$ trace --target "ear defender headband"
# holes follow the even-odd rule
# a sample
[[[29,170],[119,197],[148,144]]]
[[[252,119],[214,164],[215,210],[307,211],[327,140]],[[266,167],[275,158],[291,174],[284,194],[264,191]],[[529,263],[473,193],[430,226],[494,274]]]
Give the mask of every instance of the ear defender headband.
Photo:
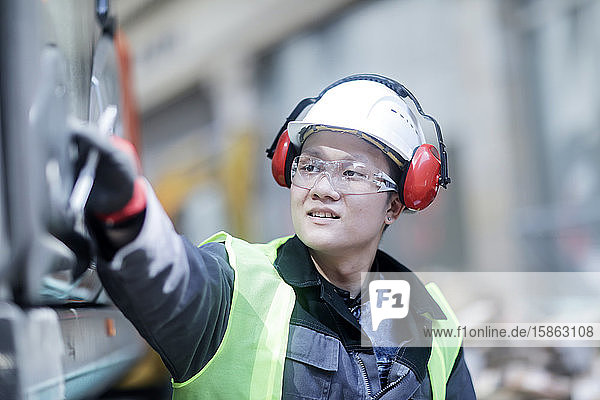
[[[329,85],[317,96],[301,100],[288,117],[280,129],[271,147],[266,150],[267,157],[272,159],[272,174],[278,184],[289,188],[291,184],[291,165],[293,160],[299,153],[290,140],[287,128],[289,122],[296,120],[302,111],[322,98],[327,91],[343,83],[360,80],[372,81],[383,85],[395,92],[398,96],[404,99],[408,97],[414,104],[418,112],[423,118],[432,122],[435,128],[440,152],[432,145],[425,143],[416,148],[407,168],[403,168],[401,182],[397,182],[400,189],[399,194],[402,203],[410,210],[417,211],[425,209],[435,199],[440,185],[446,189],[451,180],[448,174],[447,154],[440,126],[432,116],[424,113],[420,104],[414,95],[401,84],[384,76],[373,74],[358,74],[343,78]]]

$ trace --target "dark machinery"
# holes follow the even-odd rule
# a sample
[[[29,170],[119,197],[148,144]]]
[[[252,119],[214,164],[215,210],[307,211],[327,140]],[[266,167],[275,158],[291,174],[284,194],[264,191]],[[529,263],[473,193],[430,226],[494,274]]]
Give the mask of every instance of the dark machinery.
[[[129,368],[146,350],[144,343],[130,324],[105,296],[95,269],[95,256],[83,223],[83,209],[93,178],[95,163],[92,155],[81,171],[74,171],[77,149],[71,141],[72,131],[82,124],[103,134],[123,134],[131,124],[124,84],[115,43],[114,23],[110,16],[107,1],[51,0],[2,0],[0,4],[0,303],[0,399],[72,399],[93,397],[104,391]]]

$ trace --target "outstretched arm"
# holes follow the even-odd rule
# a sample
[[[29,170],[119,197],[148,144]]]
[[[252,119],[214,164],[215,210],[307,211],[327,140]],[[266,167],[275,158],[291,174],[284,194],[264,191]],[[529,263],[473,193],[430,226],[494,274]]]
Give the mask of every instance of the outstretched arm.
[[[148,190],[148,203],[139,234],[128,244],[116,251],[111,261],[102,262],[98,268],[103,285],[114,302],[134,325],[140,333],[158,353],[176,381],[185,381],[199,371],[214,354],[223,337],[227,324],[233,287],[233,270],[229,265],[224,245],[220,243],[211,243],[198,248],[176,233],[169,219],[152,192]]]
[[[198,248],[176,233],[171,222],[148,184],[139,174],[139,162],[132,146],[120,138],[97,137],[84,132],[75,136],[83,154],[95,149],[99,155],[96,176],[86,208],[87,222],[100,254],[98,270],[103,285],[114,302],[161,357],[176,381],[185,381],[198,372],[214,354],[223,337],[227,324],[231,301],[234,275],[223,244],[213,243]]]

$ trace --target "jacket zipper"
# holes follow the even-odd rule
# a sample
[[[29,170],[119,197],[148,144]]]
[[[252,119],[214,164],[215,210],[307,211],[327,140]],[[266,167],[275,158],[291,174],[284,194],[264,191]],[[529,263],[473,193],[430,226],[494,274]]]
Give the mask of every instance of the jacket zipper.
[[[400,378],[391,383],[387,385],[380,391],[371,398],[375,400],[380,398],[386,393],[390,391],[395,387],[402,381],[403,377],[400,377]]]
[[[368,379],[366,368],[363,361],[362,360],[358,355],[357,353],[354,353],[354,355],[360,368],[361,372],[366,388],[368,398],[372,398],[372,391],[370,383]]]
[[[400,384],[403,379],[406,375],[403,375],[393,382],[387,385],[377,393],[374,395],[372,395],[372,389],[368,377],[365,364],[364,363],[357,353],[354,353],[356,360],[359,365],[364,382],[367,390],[367,394],[370,399],[375,400],[379,399],[385,394],[390,391],[399,384]]]

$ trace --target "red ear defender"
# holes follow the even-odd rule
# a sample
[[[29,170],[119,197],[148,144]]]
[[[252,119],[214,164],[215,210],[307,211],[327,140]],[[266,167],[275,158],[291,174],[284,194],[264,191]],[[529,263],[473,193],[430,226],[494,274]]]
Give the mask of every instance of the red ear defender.
[[[436,196],[439,188],[440,172],[441,166],[437,149],[432,144],[423,144],[417,148],[405,177],[403,188],[403,200],[406,207],[413,210],[422,210],[432,203]]]
[[[278,184],[284,187],[291,187],[291,182],[290,171],[294,156],[294,148],[290,141],[288,132],[286,129],[279,139],[272,159],[272,173],[274,178]]]

